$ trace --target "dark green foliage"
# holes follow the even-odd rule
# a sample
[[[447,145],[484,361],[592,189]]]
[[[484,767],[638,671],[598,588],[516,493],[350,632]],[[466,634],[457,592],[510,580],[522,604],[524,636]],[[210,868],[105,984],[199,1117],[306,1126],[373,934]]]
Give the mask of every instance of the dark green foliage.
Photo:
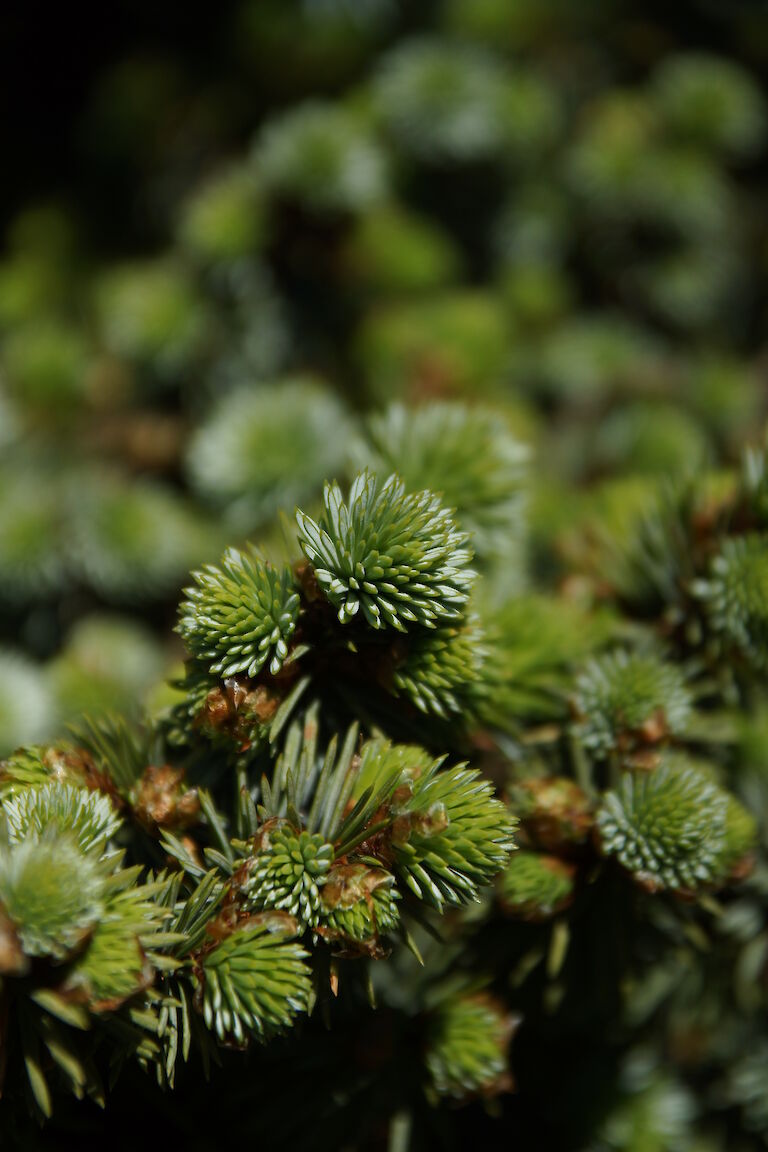
[[[436,1010],[431,1026],[426,1057],[427,1070],[435,1089],[439,1094],[460,1099],[466,1098],[476,1093],[493,1093],[503,1087],[506,1073],[505,1051],[513,1024],[503,1015],[503,1009],[485,994],[465,995],[448,1001]]]
[[[574,889],[574,866],[554,857],[522,851],[514,854],[499,880],[499,897],[505,910],[524,919],[545,919],[566,907],[572,900]]]

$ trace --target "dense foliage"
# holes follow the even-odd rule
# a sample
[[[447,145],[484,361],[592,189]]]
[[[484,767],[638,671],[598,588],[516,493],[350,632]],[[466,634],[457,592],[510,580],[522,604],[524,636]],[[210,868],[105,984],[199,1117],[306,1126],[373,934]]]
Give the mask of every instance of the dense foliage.
[[[6,231],[0,274],[0,1142],[29,1149],[179,1142],[196,1151],[236,1138],[264,1146],[404,1152],[483,1145],[588,1152],[756,1152],[768,1142],[768,839],[768,447],[763,328],[768,257],[766,39],[758,5],[686,2],[679,13],[623,0],[448,0],[416,6],[385,0],[238,0],[210,18],[219,31],[203,53],[129,48],[95,82],[67,145],[80,162],[62,194],[19,206]]]

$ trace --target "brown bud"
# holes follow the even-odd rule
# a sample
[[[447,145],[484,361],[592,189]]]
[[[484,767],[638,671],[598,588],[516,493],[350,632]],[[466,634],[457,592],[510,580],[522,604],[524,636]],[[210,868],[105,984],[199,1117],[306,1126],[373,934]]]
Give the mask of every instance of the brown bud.
[[[183,829],[195,823],[199,817],[200,805],[196,789],[187,790],[183,788],[184,770],[167,765],[147,767],[134,791],[133,805],[135,816],[144,827],[153,832],[160,828]]]
[[[202,708],[195,718],[195,723],[203,727],[216,729],[225,726],[231,718],[231,706],[226,694],[222,688],[218,686],[208,693]]]
[[[668,724],[666,714],[663,708],[659,708],[640,727],[637,734],[642,743],[653,745],[660,743],[666,740],[669,734]]]
[[[566,777],[524,779],[512,787],[509,796],[510,807],[519,815],[523,831],[534,846],[543,851],[566,854],[580,849],[587,843],[593,822],[590,800],[578,784]]]
[[[239,909],[235,903],[231,903],[223,908],[219,914],[206,925],[206,934],[209,938],[217,943],[230,936],[236,930],[240,923]]]
[[[269,932],[291,936],[296,936],[299,931],[299,923],[296,917],[282,910],[267,910],[248,917],[244,924],[248,926],[258,925],[266,928]]]
[[[382,869],[359,863],[336,864],[330,871],[322,890],[322,897],[324,905],[329,908],[349,908],[364,899],[370,904],[373,892],[384,884],[389,883],[391,878],[389,873]]]
[[[326,599],[319,585],[313,568],[309,563],[303,562],[296,566],[295,570],[295,574],[302,590],[303,596],[306,602],[310,604],[319,602],[324,604]]]
[[[195,725],[209,732],[228,735],[245,750],[254,738],[254,728],[267,725],[274,717],[283,699],[283,689],[277,688],[273,682],[262,684],[243,676],[228,677],[222,685],[218,685],[208,693],[202,707],[195,718]]]
[[[93,791],[99,791],[108,796],[117,810],[124,808],[124,802],[118,791],[117,787],[109,774],[101,771],[88,751],[79,747],[51,746],[45,750],[42,758],[53,780],[64,782],[76,782]]]
[[[24,953],[14,925],[0,906],[0,975],[21,977],[27,973],[30,964]]]

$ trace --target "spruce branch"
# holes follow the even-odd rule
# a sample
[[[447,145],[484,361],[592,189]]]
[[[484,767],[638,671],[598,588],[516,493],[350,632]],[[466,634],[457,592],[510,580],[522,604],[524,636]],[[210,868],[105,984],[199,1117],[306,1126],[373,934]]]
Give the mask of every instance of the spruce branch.
[[[295,916],[302,927],[316,924],[320,913],[321,889],[327,878],[333,856],[333,846],[325,841],[321,835],[298,830],[285,821],[279,819],[265,823],[257,834],[253,855],[249,861],[247,879],[243,885],[249,906],[257,910],[277,909]]]
[[[760,533],[725,539],[719,553],[712,561],[709,576],[694,583],[693,590],[703,603],[711,626],[727,645],[732,646],[756,668],[762,670],[768,666],[768,539]]]
[[[186,589],[180,612],[178,630],[196,658],[207,663],[210,671],[224,677],[245,673],[252,678],[266,664],[273,675],[278,672],[288,654],[288,646],[296,626],[299,609],[299,597],[288,569],[274,570],[252,549],[244,553],[231,548],[225,555],[220,566],[209,565],[192,574],[196,584]]]
[[[402,644],[402,655],[396,652],[392,683],[394,688],[405,695],[423,712],[433,714],[443,718],[462,715],[466,718],[472,714],[474,698],[482,693],[482,678],[486,653],[483,634],[476,619],[471,618],[461,626],[444,626],[437,630],[410,633]]]
[[[163,950],[154,951],[161,943],[159,932],[169,915],[158,899],[163,886],[162,881],[138,883],[140,868],[121,870],[109,879],[105,890],[103,910],[86,951],[73,965],[66,981],[65,991],[86,994],[91,1012],[113,1011],[124,1002],[151,986],[155,970],[166,966]]]
[[[62,783],[49,779],[38,787],[30,787],[7,799],[3,805],[9,844],[19,844],[28,838],[37,839],[52,829],[72,835],[83,853],[96,849],[104,851],[107,841],[114,836],[122,822],[108,797],[67,783]]]
[[[307,952],[290,937],[281,921],[277,931],[269,921],[256,918],[251,922],[247,921],[202,957],[199,978],[202,991],[202,1005],[205,1022],[224,1041],[244,1044],[250,1034],[264,1041],[290,1027],[295,1017],[308,1009],[312,984],[310,971],[305,962]]]
[[[379,938],[395,931],[399,922],[398,902],[401,897],[395,886],[395,877],[385,869],[361,862],[335,865],[329,872],[321,892],[321,921],[317,928],[318,934],[330,943],[346,948],[363,946],[369,954],[376,955]]]
[[[433,1090],[439,1095],[464,1100],[474,1095],[491,1096],[510,1089],[511,1082],[507,1068],[506,1051],[517,1022],[506,1012],[501,1004],[484,992],[450,997],[434,1011],[429,1024],[425,1062]]]
[[[194,435],[189,446],[187,468],[195,487],[215,505],[222,508],[229,522],[250,532],[280,511],[316,498],[326,477],[344,465],[343,447],[351,426],[349,415],[323,382],[310,377],[289,377],[258,388],[240,388],[226,393]]]
[[[728,795],[699,769],[684,759],[668,754],[662,764],[649,774],[625,772],[618,790],[606,792],[596,817],[602,852],[615,857],[648,890],[664,889],[697,891],[722,879],[729,802]]]
[[[577,605],[567,600],[532,592],[508,599],[500,608],[480,606],[486,656],[482,670],[483,682],[478,704],[481,717],[488,724],[503,731],[516,730],[528,723],[563,718],[568,710],[567,700],[574,670],[610,638],[614,627],[609,619],[591,618]]]
[[[398,473],[410,490],[430,489],[455,511],[458,521],[471,535],[473,546],[479,557],[488,559],[522,547],[527,449],[510,431],[500,411],[458,403],[429,403],[413,411],[398,403],[370,418],[366,427],[367,438],[356,447],[356,458],[380,474]]]
[[[45,957],[60,961],[66,959],[87,940],[103,914],[107,871],[98,857],[83,851],[75,838],[52,827],[39,837],[31,836],[23,842],[7,844],[0,848],[0,903],[18,938],[25,957]]]
[[[514,820],[498,800],[493,799],[491,785],[476,772],[461,765],[439,771],[440,763],[435,761],[423,775],[417,777],[397,806],[391,837],[395,868],[412,892],[427,903],[439,909],[446,905],[457,905],[478,899],[478,887],[489,882],[504,863],[513,844]]]
[[[404,632],[414,623],[432,628],[445,621],[458,618],[466,604],[475,573],[468,567],[472,556],[465,534],[459,531],[450,514],[430,491],[408,495],[402,482],[394,474],[382,483],[365,471],[354,480],[346,503],[337,484],[327,485],[324,492],[324,514],[318,523],[301,511],[297,513],[300,542],[315,571],[320,587],[338,611],[339,622],[348,623],[361,608],[366,621],[375,630],[389,626]]]
[[[577,719],[575,730],[582,744],[600,757],[614,753],[626,755],[662,744],[670,739],[684,734],[692,712],[692,701],[683,670],[651,653],[621,650],[591,660],[576,680],[573,704]]]
[[[557,857],[525,851],[520,851],[513,854],[498,881],[498,893],[503,909],[513,916],[528,920],[545,920],[560,912],[570,904],[574,896],[575,866]]]

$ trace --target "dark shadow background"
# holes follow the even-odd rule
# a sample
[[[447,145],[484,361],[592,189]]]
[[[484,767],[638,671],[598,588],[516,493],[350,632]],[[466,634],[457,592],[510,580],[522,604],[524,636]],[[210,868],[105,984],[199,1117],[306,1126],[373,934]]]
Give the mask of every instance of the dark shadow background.
[[[56,196],[69,202],[86,223],[93,246],[125,251],[153,237],[152,220],[136,206],[136,184],[142,173],[113,154],[107,126],[88,114],[101,79],[121,60],[136,57],[174,62],[178,82],[174,91],[157,94],[157,121],[167,123],[166,147],[177,143],[186,121],[208,102],[223,114],[208,138],[211,148],[225,153],[245,142],[264,113],[281,102],[270,81],[244,50],[241,22],[244,5],[233,0],[212,4],[116,0],[109,4],[81,0],[66,6],[50,0],[9,0],[0,12],[0,123],[4,150],[0,188],[0,224],[27,201]],[[672,5],[659,0],[586,0],[581,6],[585,31],[593,22],[603,60],[619,60],[623,79],[629,82],[643,75],[650,60],[678,48],[705,48],[737,57],[758,73],[768,67],[768,0],[680,0]],[[393,0],[394,20],[379,42],[381,48],[407,31],[429,27],[436,5],[434,0]],[[368,61],[362,58],[342,73],[330,74],[315,92],[337,92],[365,73]],[[302,84],[288,68],[285,95],[289,98]]]

